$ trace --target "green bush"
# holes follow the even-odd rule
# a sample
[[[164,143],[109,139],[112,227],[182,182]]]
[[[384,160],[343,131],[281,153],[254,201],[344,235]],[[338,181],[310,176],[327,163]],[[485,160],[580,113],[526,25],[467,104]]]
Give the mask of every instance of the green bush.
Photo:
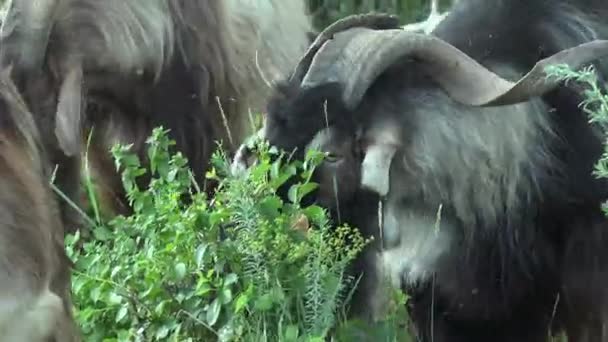
[[[149,170],[142,168],[137,157],[129,152],[130,146],[116,146],[111,150],[134,212],[130,217],[117,217],[105,225],[97,225],[92,230],[92,240],[85,242],[79,234],[66,238],[68,253],[75,263],[73,286],[76,317],[88,341],[321,341],[338,325],[338,335],[351,336],[362,332],[389,342],[397,339],[395,325],[406,318],[403,312],[404,296],[397,297],[399,316],[389,317],[374,329],[344,322],[344,314],[350,294],[357,280],[345,275],[345,269],[367,243],[357,230],[349,226],[331,227],[326,211],[316,206],[302,207],[297,203],[316,186],[309,178],[324,155],[310,152],[305,161],[285,162],[283,157],[271,162],[271,155],[278,153],[262,143],[258,145],[260,162],[248,172],[247,177],[236,178],[229,175],[228,162],[220,149],[213,157],[213,168],[206,177],[221,181],[218,191],[211,201],[199,191],[181,153],[168,153],[174,142],[168,139],[165,131],[158,127],[148,141]],[[277,188],[292,176],[302,180],[289,190],[289,202],[283,202],[275,193]],[[139,189],[135,180],[146,173],[153,177],[148,189]]]
[[[608,89],[607,85],[600,86],[595,68],[591,65],[581,70],[573,70],[566,65],[547,66],[546,71],[549,77],[553,77],[566,83],[574,81],[584,88],[583,94],[584,98],[580,105],[583,110],[589,117],[589,123],[599,128],[604,136],[608,136],[608,96],[606,93]],[[604,151],[598,162],[596,164],[593,173],[597,178],[608,178],[608,139],[605,138]],[[608,215],[608,206],[604,205],[603,211]]]

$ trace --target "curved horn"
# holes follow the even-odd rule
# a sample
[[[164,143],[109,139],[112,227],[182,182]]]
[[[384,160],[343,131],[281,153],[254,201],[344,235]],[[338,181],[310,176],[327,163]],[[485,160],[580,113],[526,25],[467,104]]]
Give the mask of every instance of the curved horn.
[[[42,63],[44,57],[50,34],[54,10],[58,0],[12,0],[7,7],[6,15],[0,28],[0,37],[2,44],[2,49],[0,49],[0,64],[5,65],[12,64],[21,68],[30,69],[39,67]]]
[[[492,72],[452,45],[434,36],[394,29],[381,31],[364,28],[353,28],[334,35],[333,39],[320,48],[310,63],[310,67],[302,81],[302,88],[313,87],[322,83],[336,81],[344,84],[343,99],[348,109],[356,107],[368,88],[382,72],[399,60],[405,58],[413,58],[455,100],[467,105],[482,106],[493,106],[511,104],[524,101],[533,96],[542,95],[559,84],[559,80],[547,78],[544,69],[549,64],[566,64],[572,68],[576,69],[601,57],[608,55],[608,40],[598,40],[576,46],[558,53],[538,62],[531,71],[516,83],[504,79]]]
[[[378,13],[369,13],[348,16],[334,22],[327,27],[320,33],[317,36],[310,46],[305,54],[298,63],[290,79],[302,80],[302,78],[309,69],[312,59],[322,46],[336,34],[342,31],[357,27],[364,27],[377,30],[394,29],[399,27],[399,18],[394,15]]]

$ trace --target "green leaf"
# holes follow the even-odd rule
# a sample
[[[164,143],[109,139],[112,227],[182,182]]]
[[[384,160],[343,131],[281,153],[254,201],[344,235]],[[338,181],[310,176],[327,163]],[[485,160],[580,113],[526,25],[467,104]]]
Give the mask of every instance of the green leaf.
[[[296,342],[298,338],[299,332],[299,330],[297,326],[295,325],[289,325],[286,329],[284,335],[285,341],[294,342]]]
[[[116,341],[121,342],[128,342],[132,341],[132,335],[130,331],[128,330],[120,330],[117,335],[117,337]]]
[[[326,211],[322,207],[315,205],[311,205],[304,209],[303,210],[304,214],[310,219],[310,221],[317,223],[324,221],[324,220],[326,216]]]
[[[290,187],[288,191],[288,198],[291,203],[296,204],[299,202],[298,195],[300,184],[295,184]]]
[[[112,292],[108,294],[108,300],[107,300],[109,304],[115,304],[113,305],[120,304],[122,301],[123,297],[119,295],[114,292]]]
[[[128,312],[128,308],[126,306],[122,306],[117,313],[115,320],[116,323],[120,323],[126,316]]]
[[[201,243],[197,248],[195,254],[195,260],[198,268],[201,268],[203,265],[204,257],[208,248],[208,244],[206,243]]]
[[[318,184],[311,182],[301,185],[299,189],[299,195],[300,199],[302,198],[311,192],[315,190],[318,186]]]
[[[237,282],[238,278],[238,275],[234,273],[229,273],[224,279],[224,286],[228,286],[233,284]]]
[[[164,312],[164,310],[166,306],[168,303],[168,301],[162,301],[155,307],[154,311],[157,315],[161,316]]]
[[[196,295],[201,296],[203,296],[210,292],[212,290],[211,285],[210,285],[208,280],[204,278],[200,278],[197,284],[196,291]]]
[[[113,268],[111,273],[111,277],[113,278],[122,270],[122,266],[117,266]]]
[[[276,161],[271,165],[270,172],[270,176],[272,180],[277,179],[280,175],[281,162],[280,161]]]
[[[167,180],[168,182],[172,182],[175,181],[176,176],[179,170],[180,169],[174,168],[173,168],[168,172],[167,176]]]
[[[235,302],[235,313],[241,313],[243,309],[245,309],[247,307],[249,300],[250,299],[248,294],[246,293],[241,293],[237,298]]]
[[[232,291],[230,288],[226,288],[222,290],[221,294],[222,300],[222,304],[228,304],[232,299]]]
[[[207,309],[206,318],[207,323],[211,326],[213,326],[217,321],[219,317],[221,310],[221,304],[218,297],[217,299],[216,297]]]
[[[290,165],[282,167],[282,173],[279,174],[277,178],[272,180],[270,183],[271,186],[276,189],[282,185],[293,176],[296,174],[297,170],[294,166]]]
[[[254,303],[254,308],[259,311],[267,311],[271,309],[273,305],[273,299],[271,294],[267,293],[257,298]]]
[[[170,330],[168,326],[167,325],[163,325],[157,330],[155,335],[156,339],[163,339],[167,337],[169,333]]]
[[[259,204],[259,209],[261,214],[268,217],[273,218],[279,216],[279,211],[283,204],[281,200],[278,196],[270,196],[261,200]]]
[[[175,265],[175,273],[177,280],[183,280],[186,275],[187,269],[186,271],[186,266],[184,263],[180,262]]]
[[[113,238],[113,234],[110,230],[105,227],[101,226],[100,226],[94,229],[94,233],[95,239],[99,240],[100,241],[107,241]]]
[[[100,286],[99,287],[95,287],[92,291],[91,290],[90,297],[93,301],[93,302],[97,302],[100,300],[101,296],[101,292],[102,290]]]

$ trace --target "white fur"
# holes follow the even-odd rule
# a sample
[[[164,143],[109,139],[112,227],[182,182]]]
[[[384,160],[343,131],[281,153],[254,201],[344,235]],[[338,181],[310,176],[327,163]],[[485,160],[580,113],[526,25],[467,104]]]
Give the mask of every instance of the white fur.
[[[42,342],[53,336],[57,325],[64,313],[62,301],[57,295],[49,290],[48,286],[42,291],[27,290],[27,282],[22,281],[20,282],[16,279],[5,279],[0,281],[2,290],[0,294],[0,337],[2,341],[19,342]],[[14,273],[11,277],[18,277]],[[22,286],[16,286],[19,282]]]
[[[390,164],[396,151],[396,146],[392,145],[386,145],[374,144],[367,149],[366,154],[361,166],[361,184],[362,188],[376,192],[383,197],[388,193],[390,185],[389,180]]]
[[[304,0],[293,0],[289,1],[279,0],[228,0],[226,3],[234,25],[230,26],[236,29],[235,35],[249,35],[247,43],[251,44],[249,49],[245,52],[253,59],[257,56],[259,64],[267,74],[270,82],[284,76],[291,71],[297,61],[306,50],[308,43],[307,32],[312,31],[312,23]]]
[[[366,139],[370,145],[367,149],[361,165],[361,187],[367,190],[374,191],[382,197],[388,195],[390,184],[390,168],[396,151],[402,140],[399,132],[394,122],[378,122],[365,133]]]
[[[435,215],[431,212],[421,212],[411,209],[404,209],[392,198],[387,201],[387,205],[383,211],[383,233],[385,248],[382,253],[383,267],[387,277],[391,280],[392,285],[398,288],[404,283],[414,285],[428,279],[436,269],[440,257],[449,251],[454,240],[456,231],[454,227]]]
[[[264,110],[264,105],[271,90],[271,85],[291,72],[309,45],[307,32],[313,31],[312,20],[307,10],[305,0],[228,0],[226,3],[231,23],[229,27],[234,42],[234,52],[243,63],[233,66],[240,74],[250,78],[249,82],[255,91],[251,91],[246,98],[240,98],[239,101],[246,101],[253,113]]]

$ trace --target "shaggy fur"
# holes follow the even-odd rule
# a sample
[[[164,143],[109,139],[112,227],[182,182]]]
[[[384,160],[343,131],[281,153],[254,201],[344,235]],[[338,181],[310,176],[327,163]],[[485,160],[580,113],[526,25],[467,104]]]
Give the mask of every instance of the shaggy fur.
[[[63,241],[64,233],[55,199],[49,186],[50,168],[34,119],[10,79],[7,71],[1,71],[0,76],[0,174],[0,259],[0,331],[4,340],[19,342],[41,342],[50,340],[60,342],[80,341],[80,337],[72,317],[71,304],[70,262],[65,254]]]
[[[107,155],[112,142],[135,143],[133,149],[142,159],[146,158],[144,142],[153,127],[161,125],[171,130],[170,135],[177,143],[176,148],[186,155],[198,181],[202,183],[211,153],[216,147],[215,141],[219,141],[230,154],[249,132],[249,109],[258,110],[270,87],[260,69],[273,78],[290,71],[298,56],[306,50],[312,25],[304,7],[304,1],[262,1],[242,0],[220,1],[176,1],[154,0],[120,1],[72,0],[47,0],[52,10],[46,20],[53,26],[46,46],[38,47],[44,33],[33,34],[35,26],[43,23],[42,15],[26,10],[13,23],[27,23],[28,35],[21,34],[8,24],[3,27],[5,63],[16,64],[23,73],[15,79],[26,78],[20,85],[36,112],[47,122],[57,108],[57,92],[69,69],[80,63],[84,71],[84,128],[93,130],[91,160],[100,183],[115,185],[121,183]],[[71,183],[78,178],[73,170],[79,161],[59,160]],[[27,55],[22,51],[34,51],[45,56],[41,76],[33,53]],[[25,0],[12,0],[16,7],[27,8]],[[112,188],[101,191],[117,193],[117,198],[124,198],[119,189]],[[113,213],[122,203],[114,203]],[[36,87],[36,96],[30,95]]]
[[[232,23],[230,27],[234,41],[235,53],[242,60],[247,63],[238,63],[234,66],[242,77],[250,77],[249,84],[257,89],[247,92],[248,97],[238,99],[247,103],[253,113],[258,113],[265,110],[266,101],[275,82],[291,72],[296,62],[309,45],[309,38],[313,31],[310,16],[304,14],[308,12],[306,0],[290,1],[272,0],[268,1],[250,0],[228,0],[226,4]]]
[[[339,84],[328,84],[302,91],[295,83],[280,85],[270,103],[265,137],[274,145],[287,150],[303,150],[319,130],[328,124],[343,128],[352,118],[368,132],[377,130],[399,142],[401,147],[392,165],[390,191],[383,203],[384,270],[412,296],[411,314],[421,341],[546,341],[551,330],[565,330],[572,341],[602,341],[608,338],[602,328],[608,313],[607,290],[608,276],[607,223],[599,205],[608,197],[608,183],[592,175],[593,165],[601,156],[603,137],[578,106],[583,97],[576,87],[563,86],[543,96],[521,104],[487,108],[475,108],[456,103],[411,61],[406,60],[393,66],[377,79],[354,112],[348,112],[340,102]],[[517,80],[539,60],[561,50],[598,38],[608,39],[608,4],[598,0],[462,0],[433,32],[506,79]],[[351,202],[350,211],[341,213],[342,220],[377,226],[368,195],[355,194],[354,198],[338,200]],[[373,285],[354,309],[369,308],[382,299],[372,296]],[[604,59],[596,65],[602,77],[608,72]],[[436,231],[437,213],[441,206],[441,220]],[[376,272],[368,260],[365,271]],[[374,228],[363,226],[364,231],[373,232]]]

